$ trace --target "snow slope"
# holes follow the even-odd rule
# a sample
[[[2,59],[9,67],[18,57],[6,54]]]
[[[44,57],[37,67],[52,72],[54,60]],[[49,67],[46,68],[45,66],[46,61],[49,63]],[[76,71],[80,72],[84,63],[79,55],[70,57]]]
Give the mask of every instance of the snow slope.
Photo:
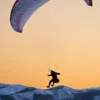
[[[80,90],[76,90],[65,86],[60,86],[49,89],[42,90],[40,89],[29,87],[18,85],[1,84],[0,84],[0,100],[100,100],[100,88],[93,88]]]

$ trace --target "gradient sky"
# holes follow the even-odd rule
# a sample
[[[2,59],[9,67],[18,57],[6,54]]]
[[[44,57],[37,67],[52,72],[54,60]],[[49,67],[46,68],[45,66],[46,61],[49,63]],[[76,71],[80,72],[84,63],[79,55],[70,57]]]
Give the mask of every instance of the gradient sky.
[[[61,82],[55,85],[65,85],[74,88],[81,88],[96,87],[100,86],[100,0],[94,0],[94,5],[93,7],[89,7],[85,4],[84,0],[52,0],[37,10],[29,20],[25,26],[22,34],[16,33],[12,28],[9,21],[10,16],[10,12],[15,0],[2,0],[0,4],[0,24],[0,60],[0,82],[3,83],[15,84],[19,84],[36,87],[39,88],[44,88],[47,86],[48,82],[51,78],[46,75],[49,74],[48,68],[54,69],[62,74],[59,77]]]

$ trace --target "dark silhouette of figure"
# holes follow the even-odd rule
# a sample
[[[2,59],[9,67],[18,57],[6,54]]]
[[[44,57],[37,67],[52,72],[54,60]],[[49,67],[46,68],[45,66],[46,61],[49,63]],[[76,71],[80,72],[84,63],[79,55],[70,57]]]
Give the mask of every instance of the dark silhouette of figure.
[[[54,83],[58,83],[59,82],[59,78],[58,80],[57,75],[60,75],[60,73],[58,73],[52,70],[50,70],[51,74],[47,76],[52,76],[52,79],[50,81],[48,86],[47,86],[49,89],[50,85],[53,87],[54,85]],[[52,83],[52,85],[50,84]]]

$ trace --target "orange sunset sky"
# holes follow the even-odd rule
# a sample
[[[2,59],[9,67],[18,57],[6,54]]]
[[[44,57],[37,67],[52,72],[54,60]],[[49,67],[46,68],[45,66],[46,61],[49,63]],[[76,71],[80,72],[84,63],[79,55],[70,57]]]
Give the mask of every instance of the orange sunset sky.
[[[100,86],[100,0],[94,0],[94,6],[90,7],[85,4],[84,0],[51,0],[36,11],[28,21],[24,28],[23,33],[21,34],[15,32],[12,28],[9,21],[10,16],[10,12],[15,0],[1,0],[0,7],[0,83],[14,84],[18,84],[35,87],[40,88],[46,88],[48,82],[51,78],[46,75],[50,73],[49,72],[48,68],[50,68],[57,71],[61,73],[59,77],[61,82],[55,85],[63,85],[71,87],[77,89],[81,88],[96,87]]]

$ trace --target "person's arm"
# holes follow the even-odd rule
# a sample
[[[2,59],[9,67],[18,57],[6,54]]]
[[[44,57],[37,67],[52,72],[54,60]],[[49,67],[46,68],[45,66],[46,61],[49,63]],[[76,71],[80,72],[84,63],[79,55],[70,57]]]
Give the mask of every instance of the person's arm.
[[[55,74],[60,75],[60,73],[57,73]]]
[[[51,76],[49,73],[48,76]]]

